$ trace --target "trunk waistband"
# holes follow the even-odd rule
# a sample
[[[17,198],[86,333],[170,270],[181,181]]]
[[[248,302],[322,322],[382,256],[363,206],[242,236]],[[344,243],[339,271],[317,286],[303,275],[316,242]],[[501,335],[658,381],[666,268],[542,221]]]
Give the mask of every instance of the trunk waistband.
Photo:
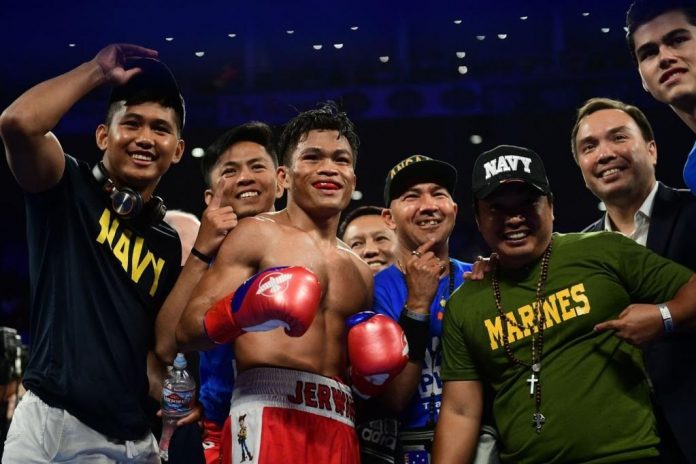
[[[250,369],[239,374],[236,378],[232,398],[232,411],[238,407],[247,406],[251,403],[258,406],[278,407],[298,410],[333,419],[354,427],[355,409],[350,387],[333,379],[309,372],[280,368],[264,368]]]

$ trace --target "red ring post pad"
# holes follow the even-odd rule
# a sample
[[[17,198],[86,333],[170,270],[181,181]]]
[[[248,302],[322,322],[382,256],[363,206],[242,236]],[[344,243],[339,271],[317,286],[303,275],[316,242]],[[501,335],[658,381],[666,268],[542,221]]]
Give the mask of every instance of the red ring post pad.
[[[256,274],[248,279],[233,293],[220,300],[207,311],[204,317],[204,329],[209,339],[217,344],[227,343],[246,332],[268,331],[282,326],[288,335],[294,337],[302,336],[312,323],[319,308],[321,297],[321,287],[315,274],[307,268],[299,266],[287,266],[270,268]]]
[[[348,332],[347,346],[350,365],[350,375],[354,392],[361,397],[368,398],[382,392],[391,380],[402,371],[409,359],[408,354],[409,350],[404,331],[397,322],[387,316],[369,311],[362,311],[350,317],[346,321]]]

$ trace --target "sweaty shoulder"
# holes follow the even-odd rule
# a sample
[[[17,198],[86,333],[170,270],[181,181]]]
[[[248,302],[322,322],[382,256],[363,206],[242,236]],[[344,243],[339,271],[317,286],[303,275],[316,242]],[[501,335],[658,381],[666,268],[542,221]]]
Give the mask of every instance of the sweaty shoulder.
[[[373,274],[368,264],[363,260],[354,252],[341,240],[337,240],[337,247],[340,253],[344,254],[347,257],[358,272],[369,290],[369,299],[368,297],[367,308],[370,304],[372,299],[372,290],[374,285]]]
[[[274,217],[265,213],[256,216],[243,218],[239,222],[236,229],[243,228],[241,229],[244,233],[259,234],[271,234],[278,233],[282,227],[282,224],[275,220]]]
[[[218,254],[219,259],[231,255],[238,257],[248,256],[252,258],[260,256],[265,246],[280,235],[278,224],[273,221],[266,218],[258,217],[249,217],[241,219],[235,228],[229,232],[223,241]]]
[[[337,242],[336,246],[339,251],[349,257],[351,261],[363,275],[369,275],[371,281],[373,275],[371,270],[368,264],[361,258],[346,244],[341,240],[337,238]]]
[[[292,224],[285,213],[285,209],[281,211],[262,213],[255,216],[243,219],[240,224],[244,221],[257,224],[261,224],[258,227],[262,228],[265,233],[276,233],[293,234],[297,232],[304,232]]]
[[[365,265],[365,266],[369,271],[369,266],[360,258],[358,254],[353,251],[347,244],[340,239],[337,239],[336,247],[340,253],[342,253],[350,258],[352,262],[359,264],[361,263]],[[358,266],[361,267],[363,266]]]

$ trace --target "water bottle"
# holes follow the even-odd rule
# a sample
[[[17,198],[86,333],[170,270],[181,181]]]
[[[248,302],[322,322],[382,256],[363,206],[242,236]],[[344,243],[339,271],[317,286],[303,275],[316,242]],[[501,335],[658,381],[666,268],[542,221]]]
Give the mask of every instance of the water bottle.
[[[168,452],[170,441],[176,427],[176,423],[180,418],[189,414],[193,409],[195,402],[195,391],[196,387],[195,383],[186,370],[187,364],[185,357],[182,353],[178,353],[175,359],[172,367],[163,383],[161,403],[163,422],[162,432],[159,445],[161,459],[168,460]]]

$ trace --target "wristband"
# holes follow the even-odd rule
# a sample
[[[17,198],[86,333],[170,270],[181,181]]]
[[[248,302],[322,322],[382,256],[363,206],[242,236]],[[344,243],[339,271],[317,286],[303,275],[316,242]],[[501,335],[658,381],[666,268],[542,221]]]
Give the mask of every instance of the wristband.
[[[668,307],[665,303],[656,305],[661,314],[663,321],[665,333],[670,333],[674,332],[674,327],[672,317]]]
[[[190,252],[190,253],[197,258],[203,262],[209,265],[213,262],[213,258],[205,254],[198,250],[194,247],[193,246]]]
[[[411,319],[418,321],[428,321],[430,317],[430,314],[421,313],[410,310],[407,306],[404,305],[402,312],[405,316]]]
[[[420,362],[425,358],[426,349],[430,338],[429,333],[429,327],[430,323],[428,314],[422,314],[411,311],[405,306],[399,318],[399,324],[403,330],[409,347],[409,360]]]

